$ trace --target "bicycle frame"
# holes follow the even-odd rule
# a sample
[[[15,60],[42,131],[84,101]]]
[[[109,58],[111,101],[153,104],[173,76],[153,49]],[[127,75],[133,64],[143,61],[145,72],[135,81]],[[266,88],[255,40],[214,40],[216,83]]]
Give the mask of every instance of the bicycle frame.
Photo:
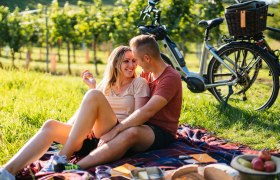
[[[238,80],[236,72],[228,65],[224,59],[223,59],[216,53],[215,48],[210,45],[207,41],[208,40],[204,40],[203,47],[202,55],[200,61],[199,69],[199,73],[195,73],[188,70],[187,66],[181,66],[178,62],[177,60],[180,59],[179,63],[180,62],[184,61],[183,56],[178,49],[175,43],[172,42],[170,38],[165,38],[162,42],[164,46],[167,50],[173,59],[172,63],[175,68],[180,74],[186,78],[198,78],[201,80],[203,79],[203,75],[206,73],[207,59],[207,52],[209,52],[222,64],[232,73],[234,74],[236,78],[232,81],[228,82],[224,82],[212,84],[208,84],[203,80],[205,88],[204,90],[215,87],[220,86],[227,85],[231,85],[235,84]],[[232,63],[230,64],[235,64],[229,59],[225,59],[230,62]]]
[[[217,54],[215,48],[208,43],[209,39],[209,33],[211,28],[217,26],[223,22],[223,18],[217,18],[213,20],[204,21],[200,24],[207,26],[205,32],[205,36],[203,44],[203,50],[202,55],[200,61],[199,69],[199,73],[191,72],[185,63],[185,59],[179,50],[177,46],[170,38],[167,34],[165,26],[162,26],[157,18],[159,18],[161,11],[155,8],[155,4],[151,3],[142,13],[148,13],[152,12],[155,13],[156,20],[153,22],[152,26],[140,26],[139,28],[142,34],[153,34],[157,40],[160,40],[170,56],[172,65],[180,74],[183,80],[187,83],[188,87],[192,92],[199,93],[211,88],[219,86],[231,86],[235,84],[238,80],[238,76],[235,70],[231,68],[227,61],[233,66],[234,62],[228,58],[224,59]],[[207,54],[209,51],[219,62],[235,76],[232,80],[212,84],[208,84],[205,80],[204,75],[206,70],[207,62]],[[144,19],[147,14],[145,14]],[[147,15],[150,16],[150,14]]]

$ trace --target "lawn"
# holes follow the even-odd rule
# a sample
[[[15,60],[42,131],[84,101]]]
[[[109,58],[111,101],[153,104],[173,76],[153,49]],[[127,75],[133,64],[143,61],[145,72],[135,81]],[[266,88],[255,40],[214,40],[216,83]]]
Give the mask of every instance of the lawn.
[[[0,112],[0,147],[0,164],[3,164],[16,153],[19,149],[39,128],[46,120],[51,118],[63,121],[67,121],[78,107],[84,94],[87,90],[80,77],[72,76],[56,76],[45,73],[32,72],[23,70],[7,70],[0,69],[0,97],[1,101]],[[194,94],[189,91],[183,83],[184,89],[183,107],[180,119],[180,123],[188,123],[193,126],[205,128],[217,136],[221,137],[233,142],[238,142],[250,146],[255,149],[269,148],[270,149],[280,149],[280,130],[279,119],[280,115],[279,111],[279,98],[273,107],[267,111],[261,112],[243,109],[229,108],[223,109],[210,93]],[[97,80],[100,81],[100,75]]]

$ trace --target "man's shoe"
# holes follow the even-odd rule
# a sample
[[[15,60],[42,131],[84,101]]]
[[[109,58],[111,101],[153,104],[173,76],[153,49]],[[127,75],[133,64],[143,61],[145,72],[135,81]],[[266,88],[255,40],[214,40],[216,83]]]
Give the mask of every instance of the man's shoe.
[[[15,180],[15,176],[14,176],[9,172],[3,168],[1,166],[0,168],[0,180]]]

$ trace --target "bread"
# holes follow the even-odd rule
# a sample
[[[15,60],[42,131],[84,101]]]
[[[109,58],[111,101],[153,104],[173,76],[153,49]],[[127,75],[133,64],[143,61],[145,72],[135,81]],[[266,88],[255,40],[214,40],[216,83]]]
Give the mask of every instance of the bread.
[[[239,179],[239,172],[231,167],[225,164],[212,164],[204,167],[204,176],[206,180],[234,180]]]
[[[204,180],[203,176],[198,173],[198,166],[196,165],[186,165],[184,166],[183,166],[179,168],[172,173],[171,178],[173,180]]]
[[[201,175],[196,172],[191,172],[189,173],[188,173],[179,177],[178,177],[173,180],[205,180],[205,178]]]

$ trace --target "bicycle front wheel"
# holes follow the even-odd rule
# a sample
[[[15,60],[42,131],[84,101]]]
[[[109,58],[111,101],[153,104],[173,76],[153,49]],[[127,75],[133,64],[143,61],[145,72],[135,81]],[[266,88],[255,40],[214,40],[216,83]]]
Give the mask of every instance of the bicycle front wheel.
[[[223,58],[226,63],[237,73],[237,77],[230,72],[226,67],[213,57],[210,61],[208,68],[208,79],[210,84],[225,82],[231,82],[237,79],[237,82],[233,85],[219,86],[211,88],[211,91],[219,102],[225,103],[228,96],[227,103],[234,107],[238,107],[242,108],[260,110],[266,109],[272,106],[278,96],[279,86],[279,74],[277,68],[276,70],[277,65],[265,52],[254,44],[243,42],[233,42],[222,47],[218,51],[219,56]],[[229,92],[232,88],[233,94],[228,97]]]

